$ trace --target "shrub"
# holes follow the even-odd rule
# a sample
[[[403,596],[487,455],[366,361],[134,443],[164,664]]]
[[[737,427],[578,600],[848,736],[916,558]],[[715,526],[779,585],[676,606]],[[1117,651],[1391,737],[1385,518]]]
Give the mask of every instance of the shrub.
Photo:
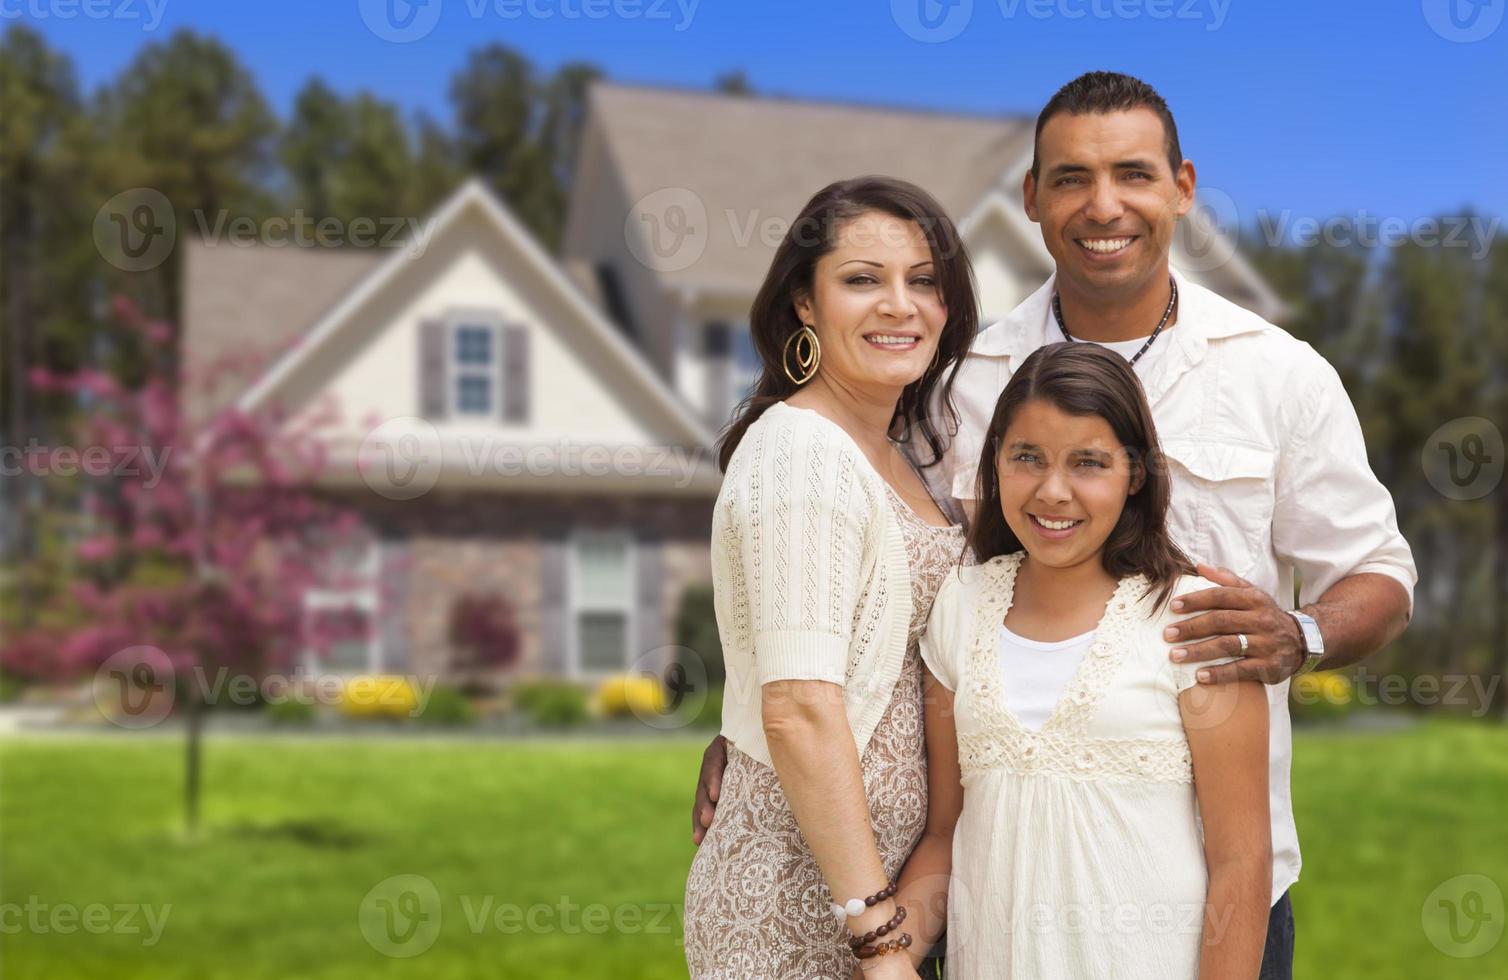
[[[508,667],[515,663],[520,653],[520,637],[513,608],[500,594],[465,594],[457,598],[451,606],[448,629],[449,643],[458,652],[453,666],[459,670],[494,669]]]
[[[559,728],[571,727],[585,721],[588,715],[587,693],[579,686],[566,681],[552,680],[538,680],[521,683],[514,688],[513,701],[515,707],[541,726]]]
[[[723,698],[723,688],[719,687],[709,691],[706,701],[702,707],[693,723],[697,727],[702,728],[719,729],[721,725]]]
[[[700,662],[700,669],[695,665],[687,665],[687,677],[696,678],[705,670],[707,684],[713,688],[720,688],[725,682],[725,668],[715,614],[713,590],[709,584],[690,585],[683,593],[675,622],[675,644],[690,651]],[[690,655],[683,651],[679,656],[684,660]]]
[[[430,693],[429,697],[417,714],[417,718],[425,724],[444,725],[464,725],[473,723],[476,719],[476,711],[470,699],[457,689],[445,687],[436,687]]]
[[[303,726],[311,724],[314,720],[316,711],[314,704],[306,699],[290,698],[269,703],[265,709],[267,719],[272,723],[278,725]]]

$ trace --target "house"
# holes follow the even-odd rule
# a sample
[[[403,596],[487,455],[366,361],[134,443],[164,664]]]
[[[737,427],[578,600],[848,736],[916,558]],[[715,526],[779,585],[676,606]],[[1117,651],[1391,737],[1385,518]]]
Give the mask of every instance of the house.
[[[876,172],[904,179],[928,189],[956,221],[974,262],[983,325],[1001,318],[1050,276],[1054,264],[1021,205],[1021,181],[1031,162],[1035,119],[909,111],[603,84],[591,90],[562,249],[564,265],[637,340],[645,357],[708,426],[720,427],[758,370],[747,330],[747,313],[784,228],[816,190],[835,180]],[[1279,299],[1208,220],[1208,213],[1198,210],[1184,221],[1172,261],[1192,278],[1271,320],[1282,315]]]
[[[480,180],[468,181],[431,215],[409,248],[368,250],[302,249],[195,241],[185,245],[184,360],[190,371],[237,358],[248,368],[188,400],[188,410],[201,416],[233,403],[248,411],[280,406],[295,424],[333,403],[343,419],[328,435],[331,462],[320,483],[358,508],[371,535],[347,561],[366,584],[310,592],[308,615],[358,614],[372,627],[369,638],[340,645],[325,657],[324,670],[447,673],[455,661],[446,636],[450,606],[461,593],[501,594],[517,614],[523,672],[585,679],[666,661],[675,615],[687,586],[709,580],[708,533],[719,482],[711,443],[757,373],[746,314],[784,227],[812,193],[833,179],[880,171],[925,185],[958,220],[975,263],[984,323],[1007,312],[1051,271],[1051,259],[1019,206],[1019,181],[1031,158],[1031,120],[931,113],[599,84],[590,93],[561,255],[549,256]],[[1270,289],[1237,257],[1186,266],[1209,286],[1271,318],[1280,308]],[[1195,220],[1188,241],[1207,247],[1219,234]]]

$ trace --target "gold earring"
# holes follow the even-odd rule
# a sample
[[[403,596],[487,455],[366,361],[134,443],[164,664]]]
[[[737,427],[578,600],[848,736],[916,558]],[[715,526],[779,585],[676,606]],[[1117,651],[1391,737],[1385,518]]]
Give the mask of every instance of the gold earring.
[[[821,351],[817,336],[811,325],[803,324],[802,328],[788,339],[783,350],[783,368],[788,378],[798,387],[808,382],[815,374],[820,364]],[[793,374],[790,367],[792,343],[796,345],[796,360],[798,368],[803,372],[799,378]]]

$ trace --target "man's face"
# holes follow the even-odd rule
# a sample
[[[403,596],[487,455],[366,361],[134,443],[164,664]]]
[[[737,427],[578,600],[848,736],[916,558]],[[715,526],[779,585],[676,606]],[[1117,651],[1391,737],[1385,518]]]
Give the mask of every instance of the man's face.
[[[1027,215],[1040,225],[1046,246],[1056,262],[1059,278],[1082,293],[1112,300],[1133,298],[1166,275],[1167,259],[1177,219],[1188,212],[1194,203],[1195,172],[1186,159],[1175,174],[1170,170],[1162,121],[1150,109],[1138,108],[1127,111],[1079,115],[1060,113],[1046,123],[1037,144],[1039,175],[1026,175],[1023,191]]]

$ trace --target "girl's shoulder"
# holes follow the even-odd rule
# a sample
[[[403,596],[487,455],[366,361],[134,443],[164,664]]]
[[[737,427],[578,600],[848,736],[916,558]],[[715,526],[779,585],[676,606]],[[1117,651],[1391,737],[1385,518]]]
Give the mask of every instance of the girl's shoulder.
[[[1196,574],[1181,574],[1164,602],[1154,603],[1149,600],[1146,605],[1149,618],[1161,626],[1187,618],[1193,614],[1173,610],[1171,604],[1174,599],[1196,592],[1219,587],[1218,583]]]
[[[951,585],[955,597],[976,597],[982,594],[998,592],[1005,594],[1013,593],[1016,574],[1024,556],[1024,551],[994,557],[983,562],[959,565],[955,574],[950,574],[943,586],[944,590]]]
[[[972,620],[973,615],[987,603],[1004,608],[1013,590],[1015,573],[1019,565],[1022,553],[995,557],[982,563],[961,564],[946,574],[934,598],[933,607],[933,621],[946,621],[950,627],[959,628]]]

